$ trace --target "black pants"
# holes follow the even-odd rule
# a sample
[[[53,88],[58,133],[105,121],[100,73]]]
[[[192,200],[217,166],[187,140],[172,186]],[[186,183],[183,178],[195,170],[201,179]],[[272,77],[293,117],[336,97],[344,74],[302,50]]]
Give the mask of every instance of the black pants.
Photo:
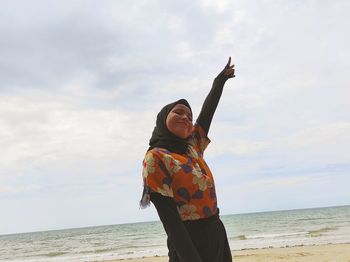
[[[185,221],[184,224],[203,262],[231,262],[232,260],[231,252],[228,241],[226,231],[223,224],[218,215],[206,219],[202,219],[195,221]],[[169,262],[181,262],[176,252],[168,238],[167,242],[169,251]]]

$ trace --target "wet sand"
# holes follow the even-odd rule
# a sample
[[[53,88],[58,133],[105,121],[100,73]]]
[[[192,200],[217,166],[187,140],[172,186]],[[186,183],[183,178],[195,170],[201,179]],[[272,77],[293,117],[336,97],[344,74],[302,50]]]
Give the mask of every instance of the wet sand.
[[[233,262],[268,262],[279,261],[302,262],[350,262],[350,243],[346,244],[335,244],[308,246],[301,246],[282,248],[275,248],[259,249],[236,251],[233,252]],[[168,257],[150,257],[148,258],[135,259],[113,260],[108,260],[108,262],[118,262],[122,261],[133,262],[168,262]]]

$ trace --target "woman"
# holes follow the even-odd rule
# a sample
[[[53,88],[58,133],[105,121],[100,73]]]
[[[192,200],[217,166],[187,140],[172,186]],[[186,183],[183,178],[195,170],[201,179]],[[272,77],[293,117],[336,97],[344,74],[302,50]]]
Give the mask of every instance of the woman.
[[[234,77],[234,65],[230,66],[231,60],[230,56],[228,63],[220,74],[215,78],[212,88],[203,105],[195,125],[192,124],[192,111],[188,102],[184,98],[163,107],[157,116],[156,124],[150,140],[150,145],[143,162],[143,171],[144,189],[140,207],[146,207],[152,202],[155,206],[168,238],[167,243],[169,251],[169,262],[227,262],[232,261],[231,253],[224,226],[220,220],[213,177],[203,158],[204,150],[210,141],[207,136],[212,119],[222,93],[223,87],[227,80]]]

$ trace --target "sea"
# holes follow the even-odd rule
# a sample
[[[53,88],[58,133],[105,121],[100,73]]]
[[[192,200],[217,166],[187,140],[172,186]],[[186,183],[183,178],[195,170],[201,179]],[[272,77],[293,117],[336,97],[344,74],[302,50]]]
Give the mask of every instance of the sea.
[[[158,256],[167,255],[166,238],[162,225],[159,221],[149,222],[100,226],[49,231],[4,235],[0,235],[0,261],[46,262],[63,261],[98,261]],[[239,250],[276,247],[283,247],[343,243],[350,243],[350,206],[344,206],[304,209],[255,213],[226,215],[222,215],[221,217],[226,229],[232,251]]]

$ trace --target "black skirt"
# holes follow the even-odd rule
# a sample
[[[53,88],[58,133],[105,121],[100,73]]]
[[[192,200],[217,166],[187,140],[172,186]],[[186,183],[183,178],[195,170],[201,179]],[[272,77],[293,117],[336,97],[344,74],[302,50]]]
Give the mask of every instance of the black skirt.
[[[229,245],[225,228],[223,224],[218,215],[213,216],[205,219],[201,219],[193,221],[185,221],[183,222],[203,262],[232,262],[232,258],[231,251]],[[169,262],[181,262],[181,261],[169,238],[167,242],[169,251]]]

